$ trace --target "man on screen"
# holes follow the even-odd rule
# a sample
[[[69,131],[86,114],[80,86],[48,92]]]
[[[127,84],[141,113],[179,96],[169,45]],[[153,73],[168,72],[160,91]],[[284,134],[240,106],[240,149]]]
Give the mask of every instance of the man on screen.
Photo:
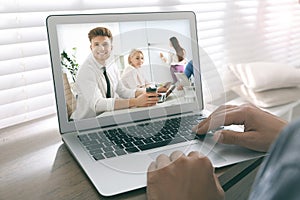
[[[98,27],[91,30],[88,34],[90,45],[91,53],[80,67],[76,78],[75,87],[75,91],[77,95],[77,103],[75,112],[71,116],[72,119],[79,119],[93,117],[107,111],[109,111],[134,107],[143,107],[155,105],[159,99],[156,93],[152,94],[145,93],[145,90],[131,89],[127,89],[119,80],[119,74],[118,69],[109,63],[108,60],[111,54],[113,46],[112,45],[113,36],[110,30],[104,27]]]

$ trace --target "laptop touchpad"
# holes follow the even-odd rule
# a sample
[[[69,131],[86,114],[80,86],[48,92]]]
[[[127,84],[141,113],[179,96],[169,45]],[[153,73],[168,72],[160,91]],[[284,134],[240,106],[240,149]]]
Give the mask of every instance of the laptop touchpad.
[[[148,167],[153,160],[151,159],[149,155],[145,154],[129,154],[131,155],[122,156],[114,158],[101,161],[101,163],[112,169],[126,173],[143,173],[147,172]]]
[[[169,156],[172,152],[177,150],[182,151],[186,156],[189,152],[194,151],[199,151],[210,159],[214,166],[218,165],[221,163],[225,163],[226,161],[226,159],[222,156],[217,153],[210,148],[204,146],[204,145],[197,143],[195,144],[191,144],[187,146],[182,146],[169,149],[155,152],[154,153],[150,153],[149,155],[154,161],[158,155],[163,154],[167,155]]]

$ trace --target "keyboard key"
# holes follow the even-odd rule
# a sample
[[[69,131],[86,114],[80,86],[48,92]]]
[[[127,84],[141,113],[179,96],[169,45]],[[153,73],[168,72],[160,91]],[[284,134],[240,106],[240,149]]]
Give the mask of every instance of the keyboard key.
[[[130,147],[125,149],[126,151],[131,153],[135,152],[139,152],[139,149],[135,147]]]
[[[107,158],[115,157],[116,155],[115,156],[114,152],[108,152],[104,153],[104,156]]]
[[[88,152],[93,155],[99,154],[102,154],[103,152],[103,150],[101,149],[95,149],[97,150],[92,150]]]
[[[99,135],[96,133],[91,133],[93,134],[89,134],[89,136],[91,140],[100,139]]]
[[[98,149],[101,149],[103,146],[99,144],[95,144],[95,145],[86,146],[86,148],[90,151]]]
[[[188,140],[193,140],[197,139],[197,137],[194,133],[193,135],[187,135],[183,137]]]
[[[145,144],[154,143],[154,142],[151,138],[147,138],[142,140]]]
[[[85,146],[97,145],[100,143],[96,140],[89,140],[87,141],[82,141],[81,143]]]
[[[126,149],[127,148],[135,146],[131,143],[127,142],[128,143],[124,143],[123,145]]]
[[[177,137],[173,138],[171,142],[169,143],[171,144],[175,144],[187,141],[186,139],[180,136],[181,137]]]
[[[102,148],[104,152],[109,152],[115,150],[111,147],[110,146]]]
[[[125,150],[121,149],[119,150],[114,151],[115,154],[119,156],[127,154],[127,152]]]
[[[140,140],[136,140],[138,141],[135,141],[132,143],[138,146],[139,145],[143,145],[145,143]]]
[[[102,154],[96,154],[92,156],[95,158],[93,159],[97,160],[101,160],[105,158]]]
[[[86,135],[78,135],[79,139],[83,142],[84,141],[90,141],[90,138]]]
[[[171,136],[169,135],[165,135],[161,136],[161,137],[166,140],[171,139]]]
[[[139,145],[138,148],[142,150],[142,151],[151,149],[160,147],[168,145],[171,141],[172,140],[166,140],[158,142],[155,143],[151,143],[143,145]]]

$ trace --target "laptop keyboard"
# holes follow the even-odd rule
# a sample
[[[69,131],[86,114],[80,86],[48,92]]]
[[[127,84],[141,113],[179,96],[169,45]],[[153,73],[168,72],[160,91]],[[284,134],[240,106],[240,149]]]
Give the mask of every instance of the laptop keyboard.
[[[164,146],[188,141],[196,139],[200,137],[191,131],[192,127],[204,119],[203,116],[195,115],[191,116],[179,117],[155,122],[147,123],[126,127],[119,128],[86,134],[82,135],[78,135],[80,141],[92,157],[97,160],[119,156],[136,152],[147,150]]]

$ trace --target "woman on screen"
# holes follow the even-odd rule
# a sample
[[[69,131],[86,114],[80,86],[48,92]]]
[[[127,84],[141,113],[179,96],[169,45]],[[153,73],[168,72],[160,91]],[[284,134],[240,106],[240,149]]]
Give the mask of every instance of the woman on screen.
[[[181,64],[185,65],[187,62],[185,57],[186,55],[185,49],[181,46],[177,38],[178,37],[172,36],[174,37],[169,38],[170,43],[170,47],[174,48],[175,52],[170,51],[168,54],[168,58],[165,57],[163,53],[160,53],[160,57],[164,63],[166,63],[170,65],[175,64]]]
[[[170,43],[170,46],[175,49],[175,53],[171,51],[168,54],[168,58],[165,57],[163,53],[160,53],[160,57],[163,62],[168,64],[170,67],[170,72],[173,79],[173,83],[177,83],[177,79],[174,73],[177,72],[183,72],[186,64],[187,64],[187,59],[185,58],[186,54],[185,50],[179,43],[178,39],[174,36],[169,39]]]
[[[150,82],[146,79],[142,71],[141,72],[141,68],[144,62],[144,56],[142,51],[138,49],[133,49],[130,53],[128,57],[128,62],[129,64],[125,69],[121,77],[121,80],[125,87],[130,88],[128,89],[143,88],[149,86],[150,86]]]

